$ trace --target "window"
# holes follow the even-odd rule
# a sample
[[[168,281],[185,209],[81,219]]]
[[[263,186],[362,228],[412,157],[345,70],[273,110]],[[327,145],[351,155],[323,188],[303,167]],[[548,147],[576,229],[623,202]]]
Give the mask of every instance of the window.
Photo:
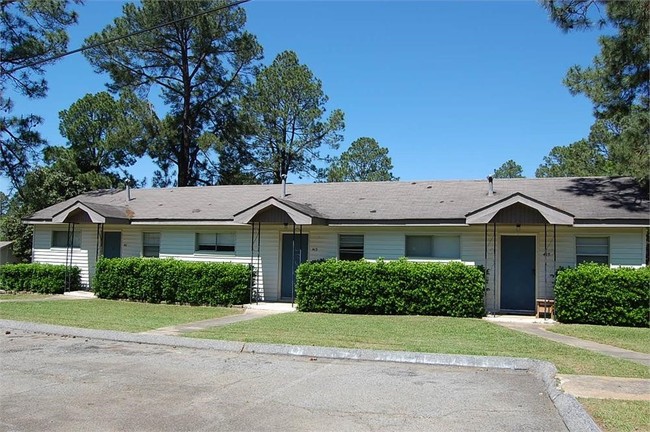
[[[609,238],[605,237],[576,237],[576,265],[585,262],[591,262],[605,264],[609,264]]]
[[[460,236],[434,236],[433,245],[433,257],[441,259],[460,259]]]
[[[448,236],[406,236],[405,256],[413,258],[457,259],[460,259],[460,236]]]
[[[432,257],[432,236],[406,236],[406,257]]]
[[[364,256],[364,235],[339,235],[339,259],[344,260],[361,260]]]
[[[235,253],[235,233],[196,233],[196,243],[195,250],[199,251],[226,252],[231,253]]]
[[[160,242],[161,234],[158,232],[143,232],[143,244],[142,257],[159,257],[160,249]]]
[[[52,231],[51,247],[63,248],[67,248],[68,244],[68,231]],[[80,248],[81,244],[81,233],[75,230],[72,242],[72,247],[76,248]]]

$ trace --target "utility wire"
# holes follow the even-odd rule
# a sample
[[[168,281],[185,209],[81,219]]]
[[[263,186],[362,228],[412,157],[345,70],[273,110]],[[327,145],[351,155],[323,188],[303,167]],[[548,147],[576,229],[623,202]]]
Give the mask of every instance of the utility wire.
[[[20,70],[33,67],[45,63],[73,54],[81,52],[108,44],[131,37],[135,36],[154,30],[173,24],[204,15],[209,14],[249,2],[251,0],[240,0],[194,14],[189,16],[183,17],[160,24],[122,36],[115,37],[104,41],[89,45],[44,59],[20,66],[4,72],[7,74],[11,74]]]

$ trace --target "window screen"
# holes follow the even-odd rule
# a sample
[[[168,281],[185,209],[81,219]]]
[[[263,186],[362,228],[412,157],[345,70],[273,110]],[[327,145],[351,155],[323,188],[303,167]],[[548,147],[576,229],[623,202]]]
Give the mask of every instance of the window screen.
[[[53,231],[52,234],[51,247],[57,247],[66,248],[68,245],[68,231]],[[76,231],[75,230],[72,245],[75,248],[80,248],[81,244],[81,233]]]
[[[609,264],[609,238],[605,237],[576,237],[576,265],[585,262],[592,262],[604,264]]]
[[[216,250],[223,252],[235,252],[235,233],[218,233],[217,236],[217,245]]]
[[[432,236],[406,236],[406,257],[432,257]]]
[[[230,252],[235,252],[235,233],[196,233],[196,251],[207,251]]]
[[[143,232],[143,257],[159,257],[160,249],[160,238],[161,236],[159,232]]]
[[[457,259],[460,259],[460,236],[437,236],[406,236],[405,256],[413,258]]]
[[[440,259],[460,259],[460,236],[434,236],[433,245],[433,257]]]
[[[339,259],[344,260],[361,260],[364,256],[364,235],[339,235]]]

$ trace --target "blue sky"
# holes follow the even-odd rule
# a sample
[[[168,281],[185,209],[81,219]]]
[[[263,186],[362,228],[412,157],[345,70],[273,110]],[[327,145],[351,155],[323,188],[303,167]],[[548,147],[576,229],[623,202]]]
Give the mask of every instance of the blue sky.
[[[575,64],[588,65],[598,52],[597,31],[563,34],[548,18],[536,1],[412,1],[290,1],[254,0],[244,5],[248,16],[247,29],[257,36],[265,52],[264,64],[268,64],[282,50],[293,50],[323,83],[324,92],[329,96],[329,109],[340,108],[345,112],[346,127],[341,148],[330,154],[338,154],[359,137],[370,136],[388,149],[394,165],[394,174],[403,180],[483,178],[508,159],[513,159],[523,166],[525,175],[530,177],[553,146],[568,144],[586,136],[593,121],[591,103],[582,96],[572,96],[561,82],[568,68]],[[76,53],[47,68],[48,98],[41,100],[16,99],[16,112],[33,112],[45,118],[40,131],[50,144],[66,144],[58,131],[58,113],[86,94],[105,90],[106,76],[95,74],[83,55]],[[79,24],[71,30],[70,49],[79,47],[87,36],[101,29],[120,13],[123,2],[88,0],[85,6],[79,7]],[[137,178],[151,178],[155,167],[146,159],[130,169]]]

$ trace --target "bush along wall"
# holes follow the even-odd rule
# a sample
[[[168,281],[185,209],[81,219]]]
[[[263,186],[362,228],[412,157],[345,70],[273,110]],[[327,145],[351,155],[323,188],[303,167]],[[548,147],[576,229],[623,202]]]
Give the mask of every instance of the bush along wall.
[[[326,261],[302,263],[297,270],[296,285],[296,299],[299,310],[310,312],[395,315],[429,315],[463,317],[480,317],[484,315],[485,278],[482,269],[456,262],[447,264],[437,263],[414,263],[404,259],[390,262],[346,261],[331,259]]]
[[[224,306],[248,303],[249,295],[250,267],[242,264],[190,262],[168,259],[134,258],[116,258],[112,259],[100,259],[97,264],[93,284],[93,290],[98,297],[106,299],[125,299],[133,301],[156,303],[164,302],[197,305]]]
[[[610,268],[606,266],[591,263],[579,265],[575,268],[568,268],[560,270],[557,275],[555,285],[555,308],[558,321],[568,323],[645,327],[649,327],[650,305],[650,268],[646,267],[638,269],[624,268]]]
[[[66,281],[66,272],[71,279],[70,290],[79,290],[81,286],[80,269],[77,267],[68,267],[61,265],[34,263],[27,264],[7,264],[0,267],[0,289],[13,292],[29,292],[47,294],[60,294],[64,293]]]

